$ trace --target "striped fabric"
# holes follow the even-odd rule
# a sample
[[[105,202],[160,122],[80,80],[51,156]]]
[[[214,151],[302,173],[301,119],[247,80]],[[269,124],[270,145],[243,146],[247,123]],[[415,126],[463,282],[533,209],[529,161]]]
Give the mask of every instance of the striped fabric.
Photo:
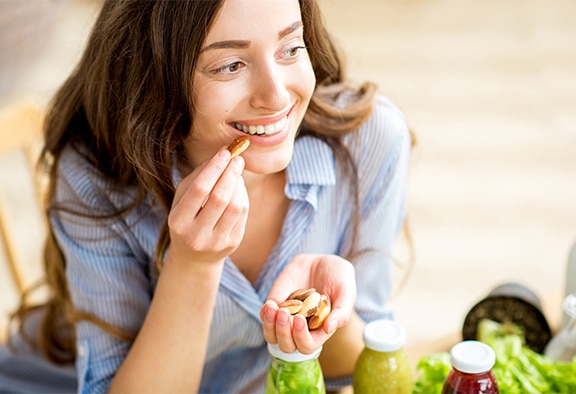
[[[293,159],[287,170],[286,194],[291,200],[280,237],[253,287],[229,259],[225,263],[215,309],[201,389],[207,393],[262,392],[269,361],[258,313],[275,279],[294,255],[302,253],[344,254],[350,246],[353,200],[350,187],[341,165],[336,163],[331,149],[321,141],[304,136],[296,142]],[[67,259],[67,272],[73,301],[79,309],[85,310],[122,329],[137,332],[146,314],[157,280],[153,259],[157,236],[165,218],[162,212],[147,204],[133,211],[124,221],[104,222],[62,212],[51,218],[59,242]],[[360,175],[361,217],[359,247],[372,250],[355,260],[358,294],[356,310],[366,321],[393,316],[386,306],[392,287],[391,251],[403,222],[410,143],[406,122],[399,110],[383,98],[379,98],[372,117],[361,127],[360,133],[348,136],[346,141],[356,161]],[[129,344],[115,339],[91,324],[83,322],[77,325],[77,391],[83,393],[106,392],[114,374],[129,350]],[[111,190],[95,169],[78,152],[68,149],[61,161],[57,200],[66,206],[90,212],[96,209],[119,207],[126,201],[126,195]],[[30,359],[30,354],[15,355],[3,347],[0,352],[0,390],[30,392],[29,383],[13,378],[23,376],[24,367],[13,360]],[[37,382],[40,392],[59,391],[50,377],[51,369],[36,368],[33,374],[28,368],[29,379]],[[335,388],[350,381],[345,379],[327,383],[327,388]],[[62,392],[70,389],[70,384],[60,387]]]

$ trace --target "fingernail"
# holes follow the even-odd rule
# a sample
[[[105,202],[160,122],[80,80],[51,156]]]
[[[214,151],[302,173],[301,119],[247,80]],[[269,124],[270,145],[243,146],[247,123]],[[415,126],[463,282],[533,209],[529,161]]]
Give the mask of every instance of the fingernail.
[[[293,325],[295,330],[303,330],[306,326],[306,320],[303,318],[299,318],[295,316],[294,319]]]
[[[330,334],[334,332],[336,330],[338,322],[336,319],[330,319],[328,323],[328,334]]]
[[[287,325],[289,322],[290,316],[288,313],[284,313],[280,312],[277,315],[277,323],[281,325]]]
[[[239,155],[231,160],[230,166],[232,166],[234,170],[236,170],[240,175],[244,166],[244,160]]]
[[[276,317],[276,310],[275,310],[270,306],[268,305],[266,308],[265,312],[265,316],[266,320],[273,323]]]
[[[221,149],[218,153],[218,155],[217,155],[219,159],[224,160],[224,161],[229,160],[230,156],[230,152],[226,149]]]

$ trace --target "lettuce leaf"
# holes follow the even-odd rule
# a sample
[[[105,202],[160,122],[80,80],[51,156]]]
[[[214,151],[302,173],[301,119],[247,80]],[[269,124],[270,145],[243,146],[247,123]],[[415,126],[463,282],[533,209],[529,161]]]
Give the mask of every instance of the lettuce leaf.
[[[413,393],[418,394],[422,394],[441,393],[443,384],[451,368],[450,360],[450,356],[448,352],[442,352],[423,356],[419,361],[416,368],[417,374],[414,385]]]

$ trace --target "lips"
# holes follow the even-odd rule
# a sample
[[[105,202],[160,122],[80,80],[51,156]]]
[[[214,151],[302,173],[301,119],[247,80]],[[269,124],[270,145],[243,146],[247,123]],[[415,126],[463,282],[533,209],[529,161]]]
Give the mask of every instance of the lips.
[[[232,124],[236,129],[250,135],[272,135],[277,133],[284,129],[288,121],[288,116],[284,116],[279,120],[273,123],[258,125],[244,125],[240,123],[234,122]]]

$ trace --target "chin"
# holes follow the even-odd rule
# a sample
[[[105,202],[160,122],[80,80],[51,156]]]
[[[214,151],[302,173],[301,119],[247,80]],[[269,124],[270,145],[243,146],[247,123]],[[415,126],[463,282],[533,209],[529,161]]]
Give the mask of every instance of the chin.
[[[289,163],[292,157],[292,148],[289,152],[284,152],[280,153],[275,151],[270,153],[256,156],[246,155],[244,156],[245,162],[245,170],[257,174],[263,175],[276,173],[285,170]]]

